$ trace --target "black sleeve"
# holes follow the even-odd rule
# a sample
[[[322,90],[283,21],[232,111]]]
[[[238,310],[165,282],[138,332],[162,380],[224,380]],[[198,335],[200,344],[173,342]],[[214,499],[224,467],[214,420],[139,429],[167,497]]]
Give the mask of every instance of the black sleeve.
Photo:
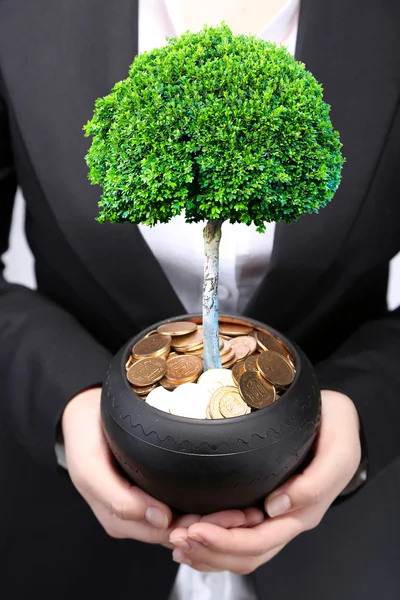
[[[69,314],[38,293],[19,285],[7,283],[2,276],[3,266],[0,261],[0,418],[15,437],[36,460],[53,469],[57,468],[54,446],[57,427],[64,408],[68,401],[80,391],[101,384],[111,358],[107,350],[103,347]],[[7,107],[0,93],[0,257],[7,249],[13,204],[17,186],[8,127]]]
[[[321,389],[329,389],[344,393],[353,400],[358,410],[364,435],[368,460],[368,478],[372,477],[394,459],[400,456],[400,307],[381,319],[367,323],[358,330],[327,360],[317,365],[316,370]]]

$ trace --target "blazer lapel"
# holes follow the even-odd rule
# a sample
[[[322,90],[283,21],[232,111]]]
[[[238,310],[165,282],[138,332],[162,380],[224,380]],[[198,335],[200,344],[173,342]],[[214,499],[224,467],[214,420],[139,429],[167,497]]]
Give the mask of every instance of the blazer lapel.
[[[370,0],[360,3],[343,0],[302,0],[296,55],[324,86],[325,100],[332,106],[331,115],[334,126],[340,133],[346,163],[343,170],[342,182],[332,202],[317,214],[304,216],[293,225],[277,224],[274,247],[269,269],[262,284],[247,307],[246,314],[258,318],[286,331],[300,331],[301,323],[314,309],[325,291],[316,288],[320,277],[334,262],[350,235],[371,183],[392,121],[398,98],[399,83],[398,66],[398,33],[390,23],[390,7]]]
[[[126,77],[138,47],[138,0],[89,0],[75,3],[54,2],[50,0],[19,0],[8,5],[6,27],[0,29],[0,56],[2,44],[12,58],[5,62],[4,78],[10,94],[15,119],[21,132],[34,168],[46,197],[63,233],[91,274],[139,328],[160,319],[185,312],[159,264],[142,237],[138,228],[129,224],[120,225],[100,224],[95,221],[101,189],[89,185],[84,157],[91,142],[83,136],[82,127],[92,115],[95,99],[110,92],[115,82]]]

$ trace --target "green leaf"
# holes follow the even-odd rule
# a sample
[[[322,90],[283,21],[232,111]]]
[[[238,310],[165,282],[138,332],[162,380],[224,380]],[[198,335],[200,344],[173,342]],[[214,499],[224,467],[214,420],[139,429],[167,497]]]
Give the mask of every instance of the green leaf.
[[[187,222],[217,219],[256,225],[258,231],[263,231],[267,222],[283,220],[290,223],[305,213],[316,212],[330,201],[339,185],[344,161],[338,133],[333,129],[329,114],[330,108],[323,100],[322,87],[310,73],[283,48],[251,36],[233,35],[226,24],[217,27],[206,27],[198,33],[187,33],[177,39],[170,39],[165,47],[140,54],[134,61],[125,80],[118,82],[109,95],[96,101],[93,118],[84,126],[85,135],[92,136],[92,144],[86,157],[91,182],[102,187],[99,221],[145,223],[149,225],[166,222],[184,210]]]

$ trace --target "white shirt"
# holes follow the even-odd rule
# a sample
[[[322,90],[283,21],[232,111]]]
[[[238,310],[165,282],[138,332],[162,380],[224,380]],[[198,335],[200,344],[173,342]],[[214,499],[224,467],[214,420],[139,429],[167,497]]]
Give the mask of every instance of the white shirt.
[[[254,225],[232,224],[225,222],[222,227],[222,236],[220,248],[219,301],[220,311],[237,313],[243,311],[254,290],[258,287],[267,270],[272,251],[275,227],[274,223],[268,224],[265,235],[257,233]],[[140,231],[154,254],[187,312],[201,312],[204,258],[202,231],[205,223],[186,224],[183,214],[174,218],[167,224],[160,224],[151,228],[144,225],[139,226]],[[150,50],[165,44],[165,36],[174,37],[183,33],[187,28],[184,21],[179,0],[141,0],[139,4],[139,51]],[[271,23],[260,30],[248,33],[257,33],[260,38],[286,45],[293,55],[297,37],[298,16],[300,0],[289,0]],[[197,13],[202,13],[202,5],[193,0]],[[201,14],[196,19],[201,23]],[[244,0],[240,4],[246,5]]]
[[[266,272],[272,250],[275,224],[268,224],[266,234],[258,234],[253,226],[223,223],[220,256],[219,302],[221,310],[227,312],[241,312]],[[201,312],[204,253],[202,231],[204,223],[186,224],[182,215],[172,219],[168,224],[161,224],[151,228],[141,225],[140,230],[147,243],[160,264],[187,312]],[[186,566],[181,565],[171,600],[253,600],[255,597],[243,578],[228,572],[218,573],[200,573]],[[139,51],[150,50],[165,44],[165,36],[177,37],[187,29],[179,0],[139,0]],[[271,22],[258,31],[248,31],[263,39],[286,45],[289,51],[294,55],[297,35],[300,0],[289,0]],[[201,20],[202,3],[194,2],[197,20]],[[243,0],[241,8],[247,3]]]

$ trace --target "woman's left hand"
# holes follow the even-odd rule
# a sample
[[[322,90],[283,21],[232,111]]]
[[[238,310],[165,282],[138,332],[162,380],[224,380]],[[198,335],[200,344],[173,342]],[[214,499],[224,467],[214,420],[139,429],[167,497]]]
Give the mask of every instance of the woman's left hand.
[[[293,477],[265,499],[265,510],[271,517],[260,524],[249,528],[226,528],[209,521],[208,516],[187,527],[179,527],[171,532],[170,541],[174,546],[173,557],[176,562],[189,565],[200,571],[222,571],[226,570],[239,574],[249,574],[274,556],[287,544],[298,535],[317,526],[334,500],[351,480],[359,465],[361,457],[361,447],[359,433],[359,420],[357,411],[351,400],[343,394],[331,391],[322,391],[322,413],[321,426],[317,439],[315,456],[304,472]]]

